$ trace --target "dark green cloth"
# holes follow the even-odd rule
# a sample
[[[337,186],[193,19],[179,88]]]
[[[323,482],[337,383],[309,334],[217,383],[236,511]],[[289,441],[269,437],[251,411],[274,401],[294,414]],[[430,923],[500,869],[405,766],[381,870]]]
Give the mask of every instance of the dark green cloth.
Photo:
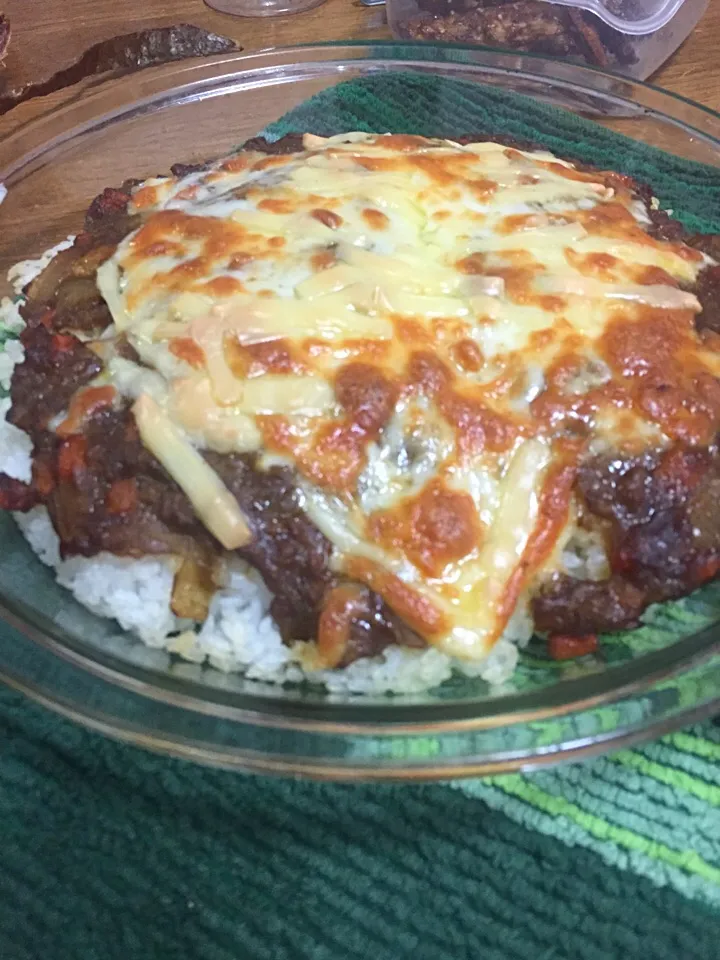
[[[311,960],[515,960],[716,960],[720,941],[720,911],[605,862],[595,853],[526,827],[471,795],[450,786],[339,786],[246,777],[158,757],[84,731],[9,692],[0,693],[2,752],[0,759],[0,956],[5,960],[151,960],[155,958]]]
[[[246,777],[161,758],[84,731],[5,689],[0,692],[0,954],[1,960],[149,960],[168,957],[196,960],[342,960],[346,958],[391,960],[715,960],[720,953],[720,730],[711,723],[581,767],[434,786],[336,786]],[[494,89],[433,78],[382,74],[326,91],[269,129],[274,137],[293,129],[329,133],[351,128],[446,135],[487,130],[540,140],[553,150],[629,172],[651,183],[657,195],[694,229],[720,230],[720,172],[642,147],[563,112]]]

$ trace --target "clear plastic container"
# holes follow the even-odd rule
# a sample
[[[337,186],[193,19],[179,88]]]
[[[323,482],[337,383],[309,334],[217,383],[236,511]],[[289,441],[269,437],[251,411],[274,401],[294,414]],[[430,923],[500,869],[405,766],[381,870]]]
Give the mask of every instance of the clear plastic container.
[[[689,35],[707,9],[708,0],[550,0],[387,0],[389,24],[395,38],[468,44],[548,55],[645,79],[658,69]]]

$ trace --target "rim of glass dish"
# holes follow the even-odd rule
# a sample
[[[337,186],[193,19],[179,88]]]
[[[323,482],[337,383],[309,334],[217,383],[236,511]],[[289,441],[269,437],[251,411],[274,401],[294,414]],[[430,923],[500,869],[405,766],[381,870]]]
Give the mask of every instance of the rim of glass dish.
[[[479,74],[543,80],[569,91],[589,93],[671,123],[720,150],[720,114],[661,88],[588,67],[581,67],[529,54],[514,54],[475,46],[437,45],[399,41],[354,41],[312,44],[184,61],[113,79],[95,81],[61,105],[21,125],[0,144],[0,157],[16,157],[4,162],[0,179],[11,183],[13,175],[27,171],[42,154],[127,117],[224,94],[242,81],[243,88],[291,82],[294,76],[320,75],[334,68],[341,81],[344,63],[372,62],[379,71],[393,67],[431,72],[454,67]],[[539,720],[611,702],[622,696],[642,692],[681,669],[720,651],[720,624],[600,674],[560,681],[545,690],[507,695],[496,700],[405,704],[391,698],[384,702],[322,703],[222,690],[140,667],[74,639],[69,643],[28,620],[24,612],[0,602],[0,609],[9,621],[50,652],[104,680],[150,698],[202,712],[255,724],[300,730],[361,734],[394,734],[402,731],[469,730]],[[703,120],[713,132],[699,128]],[[406,54],[423,52],[417,60]],[[553,690],[558,703],[546,696]]]
[[[567,90],[599,94],[617,105],[641,106],[646,116],[655,116],[720,148],[720,113],[664,88],[592,66],[582,66],[529,53],[513,53],[485,46],[389,40],[350,40],[267,48],[256,51],[231,53],[164,64],[117,77],[94,78],[82,85],[62,103],[21,123],[0,141],[0,183],[8,180],[20,165],[33,161],[37,154],[118,120],[129,108],[138,113],[153,106],[160,109],[164,97],[178,104],[203,98],[220,92],[219,83],[231,84],[241,69],[244,76],[264,74],[264,84],[258,75],[257,86],[273,83],[273,77],[283,76],[283,83],[291,82],[290,68],[300,69],[302,76],[324,72],[330,64],[346,62],[374,61],[381,70],[384,63],[402,63],[404,68],[430,72],[452,64],[479,72],[548,81]],[[400,51],[417,51],[418,59],[396,56]],[[87,114],[96,105],[105,112]],[[711,132],[702,128],[707,122],[715,129]],[[672,113],[671,104],[679,108],[679,113]],[[4,161],[7,155],[21,158]],[[170,96],[184,90],[184,96]]]
[[[402,784],[450,780],[547,769],[569,762],[589,760],[613,750],[627,749],[642,743],[651,735],[659,737],[671,733],[681,725],[698,723],[714,716],[718,701],[687,708],[682,714],[655,720],[650,726],[627,730],[611,731],[588,742],[579,739],[551,751],[531,750],[521,755],[485,758],[472,755],[447,761],[434,758],[426,764],[395,762],[370,764],[346,763],[337,759],[323,761],[285,754],[269,756],[246,748],[234,749],[218,748],[204,742],[152,732],[85,708],[63,702],[49,695],[39,686],[15,678],[3,677],[8,686],[67,719],[112,739],[165,756],[237,772],[279,777],[301,777],[318,781],[355,783],[394,782]]]

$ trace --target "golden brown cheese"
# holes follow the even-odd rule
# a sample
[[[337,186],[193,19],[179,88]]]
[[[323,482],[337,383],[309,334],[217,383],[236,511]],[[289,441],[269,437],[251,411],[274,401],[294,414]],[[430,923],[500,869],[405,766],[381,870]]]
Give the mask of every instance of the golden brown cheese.
[[[243,152],[181,178],[157,178],[136,189],[131,205],[145,220],[97,273],[118,330],[128,337],[146,366],[131,372],[125,360],[113,367],[118,391],[152,396],[174,445],[165,466],[192,461],[192,470],[178,479],[222,543],[245,536],[216,476],[202,480],[192,448],[259,453],[262,463],[285,463],[296,470],[308,513],[335,546],[334,567],[377,591],[421,635],[447,652],[470,659],[483,659],[540,572],[555,569],[576,517],[572,491],[577,464],[586,453],[605,449],[630,452],[675,441],[706,444],[720,426],[719,362],[694,333],[698,301],[686,291],[707,261],[695,250],[648,236],[646,213],[620,175],[583,172],[545,152],[530,153],[486,142],[465,146],[411,136],[350,134],[328,139],[306,136],[304,151],[279,157]],[[342,593],[329,616],[339,637],[346,628],[354,595]],[[224,515],[232,528],[224,538],[217,529]]]

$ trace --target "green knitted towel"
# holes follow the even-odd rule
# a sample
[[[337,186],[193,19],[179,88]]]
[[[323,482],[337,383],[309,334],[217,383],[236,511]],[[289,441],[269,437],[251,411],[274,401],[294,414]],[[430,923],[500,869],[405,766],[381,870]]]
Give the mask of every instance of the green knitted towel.
[[[83,731],[8,690],[0,691],[0,957],[4,960],[151,960],[164,957],[186,960],[365,960],[692,960],[715,960],[720,954],[720,729],[710,723],[608,758],[554,771],[435,786],[334,786],[238,776],[151,755]],[[388,130],[446,135],[487,130],[540,140],[551,148],[634,174],[652,184],[657,195],[694,229],[720,230],[720,171],[671,158],[549,107],[490,88],[410,74],[383,74],[326,90],[267,130],[274,137],[292,130],[331,133],[349,129]]]

